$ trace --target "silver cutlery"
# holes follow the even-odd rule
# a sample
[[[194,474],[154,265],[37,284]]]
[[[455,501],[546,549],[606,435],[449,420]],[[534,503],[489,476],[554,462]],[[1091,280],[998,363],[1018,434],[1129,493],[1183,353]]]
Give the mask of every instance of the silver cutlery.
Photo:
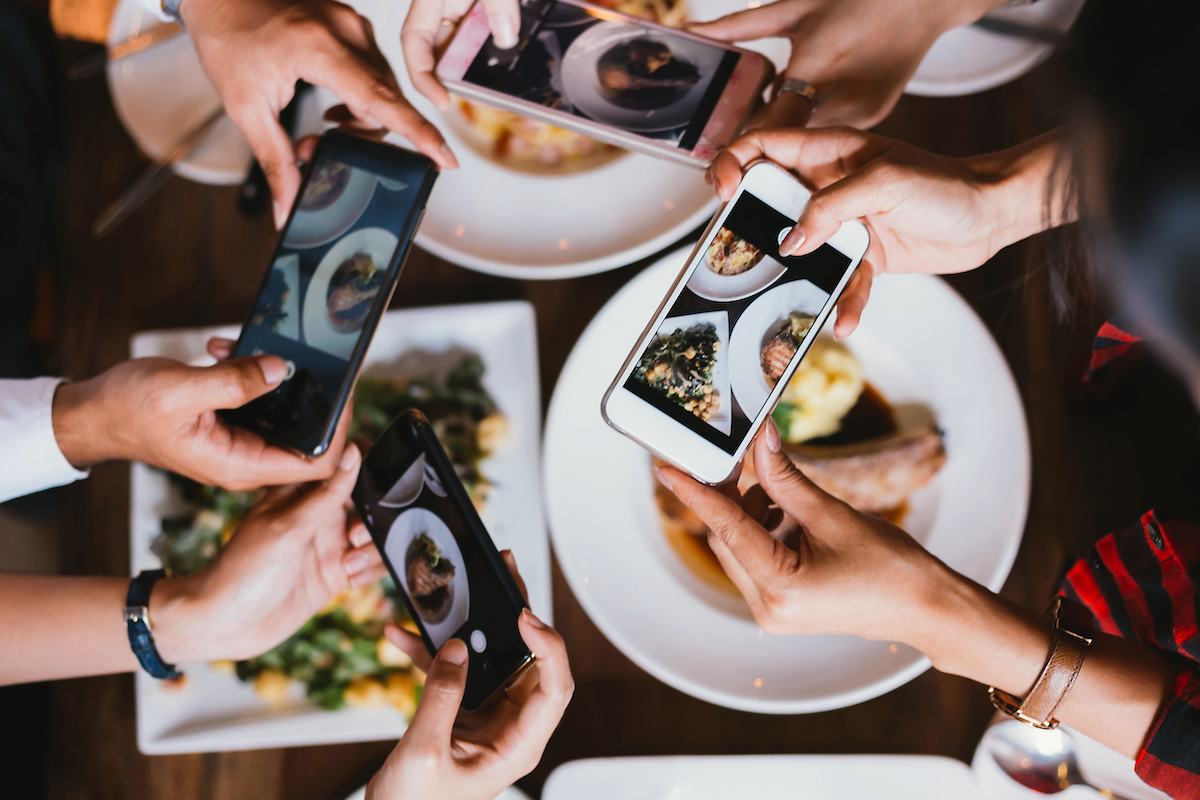
[[[1130,800],[1107,790],[1101,789],[1087,782],[1082,776],[1078,767],[1074,741],[1067,732],[1059,728],[1048,730],[1037,729],[1018,720],[1009,720],[992,726],[984,733],[983,746],[997,764],[1012,780],[1028,789],[1045,794],[1055,794],[1073,785],[1086,786],[1113,800]]]
[[[1059,44],[1065,39],[1067,34],[1056,29],[1032,25],[1011,20],[985,16],[971,24],[981,29],[995,34],[1042,43],[1053,44]]]
[[[185,158],[198,146],[225,115],[224,108],[219,108],[193,129],[168,153],[151,163],[132,185],[116,200],[106,210],[96,221],[92,228],[93,236],[98,239],[104,236],[130,215],[172,176],[172,167]]]

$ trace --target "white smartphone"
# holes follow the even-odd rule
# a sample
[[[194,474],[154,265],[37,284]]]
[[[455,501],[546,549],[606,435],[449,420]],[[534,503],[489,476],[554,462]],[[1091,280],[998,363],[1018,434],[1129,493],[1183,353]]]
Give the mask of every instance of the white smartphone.
[[[519,44],[505,51],[494,46],[482,2],[477,2],[460,24],[436,67],[437,77],[457,94],[619,146],[705,168],[723,147],[734,139],[761,98],[774,67],[760,54],[574,0],[521,0]]]
[[[819,332],[868,247],[869,233],[860,222],[848,222],[818,250],[800,257],[781,257],[778,245],[798,219],[811,194],[795,177],[773,163],[761,162],[748,169],[732,199],[718,212],[602,400],[602,413],[607,423],[670,463],[711,485],[730,479],[758,429],[772,411],[792,375]]]

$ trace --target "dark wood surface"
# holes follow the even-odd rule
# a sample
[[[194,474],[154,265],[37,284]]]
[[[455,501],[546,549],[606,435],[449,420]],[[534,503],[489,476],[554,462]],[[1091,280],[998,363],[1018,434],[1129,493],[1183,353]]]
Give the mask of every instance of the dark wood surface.
[[[98,213],[143,169],[143,159],[115,116],[103,79],[69,85],[63,102],[67,153],[61,212],[61,262],[57,278],[59,319],[58,368],[73,379],[94,375],[127,356],[129,337],[138,330],[240,322],[248,308],[275,241],[269,218],[248,221],[235,211],[235,188],[206,187],[176,178],[104,241],[94,242],[87,231]],[[576,696],[538,769],[519,784],[535,798],[550,770],[568,760],[593,756],[678,754],[811,753],[923,753],[968,760],[992,711],[982,688],[962,679],[928,672],[889,694],[855,707],[807,716],[763,716],[720,708],[679,693],[641,671],[615,649],[589,620],[555,568],[555,617],[568,645],[577,684]],[[1045,604],[1069,555],[1078,553],[1106,529],[1137,516],[1150,498],[1145,484],[1116,479],[1117,466],[1130,460],[1137,437],[1070,411],[1072,377],[1078,374],[1102,309],[1084,307],[1070,324],[1059,324],[1049,310],[1042,243],[1036,240],[1007,249],[979,271],[949,279],[996,334],[1025,400],[1033,452],[1033,492],[1024,541],[1004,594],[1033,608]],[[366,781],[392,747],[389,742],[236,753],[146,757],[136,749],[133,679],[125,675],[62,682],[53,686],[49,757],[52,798],[215,800],[339,800]],[[470,272],[416,249],[395,296],[393,307],[524,298],[536,307],[544,407],[575,340],[601,305],[646,263],[571,281],[513,281]],[[975,96],[950,99],[904,98],[880,131],[941,153],[963,156],[999,149],[1055,126],[1064,112],[1059,68],[1053,60],[1009,86]],[[68,490],[64,570],[74,573],[128,575],[128,466],[109,463]]]

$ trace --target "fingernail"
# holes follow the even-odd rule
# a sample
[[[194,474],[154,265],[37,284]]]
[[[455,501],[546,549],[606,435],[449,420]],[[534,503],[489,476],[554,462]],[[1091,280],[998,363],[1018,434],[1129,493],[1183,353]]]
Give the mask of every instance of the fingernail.
[[[339,463],[339,469],[346,471],[350,471],[356,467],[359,459],[359,452],[357,446],[352,443],[346,445]]]
[[[456,169],[459,165],[455,155],[448,144],[443,144],[440,150],[440,152],[448,169]]]
[[[489,21],[493,36],[493,42],[497,48],[506,50],[515,47],[518,42],[518,24],[511,14],[500,14],[492,17]]]
[[[359,523],[352,528],[350,535],[350,539],[352,544],[357,547],[361,547],[366,545],[371,542],[371,537],[369,532],[365,525]]]
[[[285,222],[282,206],[280,204],[277,200],[272,200],[273,208],[274,224],[277,231],[282,229]]]
[[[462,640],[456,638],[447,641],[438,654],[438,659],[461,667],[466,662],[468,655],[467,647]]]
[[[344,558],[343,563],[345,569],[348,575],[354,575],[366,568],[369,562],[369,558],[367,554],[359,552],[352,552]]]
[[[773,453],[777,453],[781,452],[782,446],[780,437],[776,426],[773,420],[769,416],[765,424],[764,438],[767,448]]]
[[[276,384],[282,382],[286,376],[287,370],[286,364],[283,360],[276,356],[264,356],[257,359],[257,362],[263,374],[264,380],[269,384]]]
[[[780,250],[781,255],[787,257],[795,254],[800,248],[806,240],[806,234],[804,230],[797,227],[793,227],[786,237],[781,245]]]
[[[544,630],[550,628],[543,622],[529,609],[525,608],[522,612],[522,615],[526,620],[530,624],[536,628]]]
[[[670,481],[660,468],[656,466],[652,467],[654,476],[659,482],[662,485],[669,491],[674,491]]]

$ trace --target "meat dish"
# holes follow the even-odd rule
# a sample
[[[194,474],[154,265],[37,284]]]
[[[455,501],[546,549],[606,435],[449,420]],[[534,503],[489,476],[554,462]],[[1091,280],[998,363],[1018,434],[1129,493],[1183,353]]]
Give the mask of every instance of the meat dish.
[[[706,253],[706,264],[717,274],[728,276],[736,275],[746,272],[762,261],[765,255],[759,248],[737,235],[728,228],[722,227],[715,236]]]
[[[597,62],[597,78],[602,94],[617,106],[628,109],[649,111],[664,108],[678,101],[699,81],[699,72],[693,64],[677,58],[666,44],[646,37],[615,45],[603,54]]]
[[[712,323],[702,323],[685,330],[677,328],[670,334],[657,336],[642,355],[632,377],[658,391],[685,410],[707,422],[720,406],[720,395],[713,385],[713,372],[722,344]]]
[[[344,261],[335,271],[330,280],[327,292],[327,315],[334,328],[344,333],[351,333],[361,329],[375,297],[382,285],[384,274],[376,265],[371,255],[359,252]]]
[[[453,582],[457,568],[444,555],[436,543],[427,534],[420,534],[410,543],[406,554],[405,575],[409,591],[419,615],[429,624],[437,624],[447,617],[453,602]]]
[[[764,345],[761,354],[761,365],[768,382],[773,386],[783,375],[798,351],[800,345],[809,332],[815,320],[813,315],[793,311],[785,325]]]
[[[315,167],[309,178],[305,190],[299,204],[299,211],[316,212],[326,209],[340,198],[348,185],[352,170],[351,166],[335,161],[326,161]]]

